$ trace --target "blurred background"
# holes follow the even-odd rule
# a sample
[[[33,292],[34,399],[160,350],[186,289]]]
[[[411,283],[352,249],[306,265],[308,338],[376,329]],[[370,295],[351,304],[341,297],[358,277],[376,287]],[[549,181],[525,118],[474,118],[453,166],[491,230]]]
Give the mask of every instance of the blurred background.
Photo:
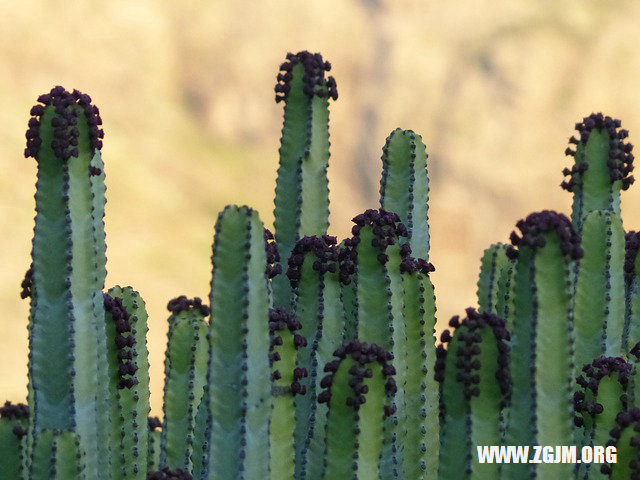
[[[422,135],[429,152],[431,249],[439,319],[442,323],[474,302],[481,251],[494,241],[506,241],[516,221],[532,211],[548,208],[569,213],[570,195],[559,188],[562,168],[570,162],[562,155],[575,122],[595,110],[621,118],[632,142],[640,136],[640,2],[587,0],[494,1],[354,0],[307,2],[296,0],[183,0],[179,2],[144,0],[77,1],[61,0],[0,1],[0,197],[0,397],[23,402],[26,395],[28,301],[19,301],[20,283],[29,264],[34,213],[35,161],[23,158],[28,112],[38,96],[58,84],[88,92],[101,110],[106,135],[103,153],[106,165],[108,196],[106,215],[108,271],[107,285],[133,285],[148,304],[153,413],[160,413],[168,300],[180,294],[208,297],[211,272],[210,258],[214,221],[219,210],[228,203],[248,204],[259,210],[266,225],[271,226],[282,109],[274,100],[275,75],[287,51],[316,50],[332,62],[340,96],[331,106],[331,233],[342,238],[350,232],[351,218],[366,208],[377,207],[382,144],[394,127],[411,128]],[[623,215],[626,229],[640,228],[640,184],[623,194]]]

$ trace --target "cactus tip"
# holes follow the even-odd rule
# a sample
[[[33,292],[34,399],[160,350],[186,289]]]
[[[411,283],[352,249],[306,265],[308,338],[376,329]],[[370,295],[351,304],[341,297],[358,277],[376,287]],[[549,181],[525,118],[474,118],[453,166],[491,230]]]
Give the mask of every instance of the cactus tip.
[[[198,297],[195,297],[192,299],[187,298],[185,295],[182,295],[173,299],[168,302],[167,307],[168,311],[175,315],[183,311],[194,310],[198,310],[202,315],[206,317],[210,314],[210,308],[206,305],[202,303],[202,299]]]
[[[510,239],[513,246],[506,251],[509,258],[514,259],[517,255],[517,251],[514,247],[521,248],[525,246],[529,247],[533,249],[539,248],[543,248],[546,244],[545,234],[551,231],[555,231],[558,235],[560,239],[562,252],[568,255],[575,260],[582,258],[583,252],[580,242],[580,237],[573,227],[572,223],[565,215],[549,210],[545,210],[540,212],[536,212],[517,222],[516,226],[520,229],[521,233],[520,238],[515,232],[512,232]]]
[[[293,76],[293,67],[297,64],[302,64],[304,69],[303,78],[304,85],[303,90],[306,95],[310,97],[316,96],[321,97],[328,97],[334,100],[338,98],[337,86],[334,77],[330,76],[325,79],[325,72],[331,71],[331,65],[328,61],[324,61],[321,54],[317,53],[313,54],[307,51],[301,51],[296,54],[288,53],[286,57],[287,61],[280,66],[280,72],[277,76],[277,83],[275,87],[276,97],[275,95],[276,103],[287,99],[291,87],[291,83]]]

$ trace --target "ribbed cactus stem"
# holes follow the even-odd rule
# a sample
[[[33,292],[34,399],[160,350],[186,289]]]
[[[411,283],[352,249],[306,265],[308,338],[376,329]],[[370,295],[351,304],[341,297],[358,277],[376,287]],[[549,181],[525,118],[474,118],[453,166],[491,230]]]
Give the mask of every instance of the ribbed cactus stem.
[[[195,428],[193,436],[193,445],[191,457],[192,470],[192,474],[195,479],[199,479],[206,478],[206,473],[209,463],[209,452],[208,443],[210,434],[211,422],[211,416],[209,412],[210,405],[209,402],[209,387],[205,386],[204,392],[196,413],[195,424]]]
[[[305,479],[319,478],[323,467],[324,455],[324,440],[327,411],[327,405],[317,403],[316,398],[320,390],[320,382],[324,365],[333,358],[333,352],[343,343],[344,327],[344,313],[340,295],[340,286],[338,278],[338,252],[335,237],[325,235],[321,237],[304,237],[297,242],[289,259],[288,277],[294,292],[296,314],[301,324],[300,333],[307,339],[308,345],[298,351],[298,363],[307,367],[309,376],[298,381],[306,388],[306,394],[295,397],[296,422],[294,443],[296,451],[296,478]]]
[[[574,194],[572,213],[572,221],[578,231],[582,231],[582,222],[594,210],[608,210],[620,216],[620,190],[626,190],[635,180],[630,174],[633,169],[633,146],[625,141],[629,132],[621,128],[621,121],[595,112],[576,124],[578,135],[570,138],[571,146],[566,149],[565,154],[574,157],[576,163],[570,168],[565,168],[562,173],[570,178],[562,182],[561,186]],[[575,150],[570,147],[575,144]]]
[[[94,477],[88,477],[83,464],[84,457],[78,435],[72,432],[46,429],[41,431],[35,438],[29,476],[29,480],[87,480]]]
[[[209,356],[209,344],[207,336],[210,324],[204,319],[210,315],[209,307],[203,304],[200,298],[189,299],[184,295],[170,301],[167,308],[170,312],[167,350],[165,359],[164,420],[162,431],[162,451],[160,464],[171,469],[192,470],[193,444],[195,437],[197,411],[203,397],[207,376],[207,367]]]
[[[427,156],[426,149],[421,136],[410,130],[395,129],[389,136],[383,148],[382,162],[383,167],[380,190],[381,198],[380,203],[382,209],[397,213],[401,221],[407,228],[410,239],[410,245],[414,255],[420,258],[428,259],[430,239],[428,221],[428,205],[429,183],[427,171]]]
[[[437,479],[439,450],[439,424],[438,415],[439,391],[434,374],[436,355],[434,332],[436,310],[434,288],[427,272],[422,272],[416,269],[408,269],[402,273],[403,296],[404,300],[403,313],[406,326],[406,371],[404,388],[404,405],[398,404],[398,419],[405,424],[400,433],[402,449],[402,471],[406,478],[420,480]]]
[[[144,301],[137,292],[130,287],[114,286],[104,296],[104,304],[106,312],[107,352],[110,381],[110,390],[112,397],[110,404],[111,446],[111,479],[144,480],[148,463],[148,417],[150,408],[149,403],[149,365],[146,341],[147,325],[147,315]]]
[[[31,428],[35,435],[45,429],[75,430],[82,439],[88,476],[98,479],[105,478],[108,449],[106,426],[102,413],[106,411],[107,393],[106,350],[101,292],[104,286],[105,264],[105,248],[102,218],[104,211],[104,176],[99,151],[103,134],[98,109],[92,105],[89,97],[77,91],[70,93],[56,86],[50,93],[39,97],[40,104],[32,108],[25,155],[36,158],[38,165],[38,179],[36,187],[36,214],[33,244],[33,285],[31,292],[30,361],[30,398],[33,402]]]
[[[276,102],[284,101],[284,120],[280,150],[280,161],[276,185],[274,219],[275,235],[283,262],[287,260],[296,241],[306,235],[324,235],[328,229],[329,207],[327,171],[329,158],[329,99],[337,99],[337,89],[334,77],[325,78],[325,73],[331,69],[330,63],[324,61],[321,55],[302,51],[295,54],[288,53],[286,62],[281,65],[276,88]],[[290,285],[285,277],[280,276],[273,279],[274,306],[290,308],[292,299]]]
[[[588,214],[584,220],[582,231],[581,246],[585,254],[579,263],[576,287],[574,311],[575,346],[575,361],[577,366],[586,365],[599,355],[616,356],[621,355],[625,317],[624,255],[625,247],[625,235],[619,215],[605,211],[596,210]]]
[[[512,262],[508,257],[506,253],[508,248],[507,244],[497,243],[492,245],[485,250],[481,259],[480,273],[477,285],[478,309],[480,311],[492,312],[502,316],[501,309],[504,309],[504,298],[499,297],[505,293],[501,286],[506,284],[506,278],[509,274]]]
[[[393,375],[395,371],[389,361],[394,357],[379,346],[354,340],[336,350],[335,354],[338,358],[327,364],[324,369],[328,374],[322,379],[321,386],[326,389],[318,397],[318,402],[330,404],[327,425],[327,447],[324,473],[321,478],[325,480],[353,478],[374,479],[386,478],[381,475],[381,460],[384,444],[384,419],[393,414],[395,409],[392,399],[397,388]]]
[[[7,401],[0,409],[0,478],[5,479],[20,479],[25,478],[26,454],[27,456],[26,447],[29,411],[27,406],[23,404],[14,405]]]
[[[498,464],[481,464],[477,462],[475,447],[479,445],[502,445],[502,416],[504,407],[509,403],[512,385],[509,373],[509,336],[503,319],[490,312],[478,312],[470,307],[466,312],[466,317],[461,320],[457,316],[450,319],[449,326],[455,329],[453,337],[448,329],[443,332],[441,338],[442,343],[437,349],[436,379],[441,382],[441,401],[440,406],[441,428],[440,463],[439,478],[444,480],[498,478]]]
[[[578,389],[574,394],[574,410],[576,414],[575,422],[577,426],[584,428],[585,437],[584,441],[586,445],[605,445],[609,439],[611,429],[615,427],[617,413],[628,409],[630,397],[630,379],[634,366],[620,357],[607,357],[603,356],[584,366],[582,375],[577,378]],[[587,478],[591,480],[603,479],[607,477],[595,467],[588,464],[581,466],[580,478]]]
[[[571,414],[571,391],[573,382],[572,329],[570,306],[569,269],[572,261],[579,259],[583,253],[579,243],[579,237],[566,216],[550,211],[543,211],[530,215],[516,224],[522,234],[512,233],[511,238],[512,244],[518,247],[518,252],[513,248],[507,250],[510,256],[517,259],[514,292],[515,313],[513,321],[512,348],[514,363],[511,371],[515,389],[523,389],[513,399],[507,429],[507,445],[570,445],[573,441],[573,420]],[[542,464],[534,465],[539,476],[546,479],[567,478],[571,471],[571,466]],[[504,469],[510,476],[526,474],[529,465],[513,464]],[[518,401],[528,406],[524,411]]]
[[[221,213],[216,224],[213,251],[213,275],[210,300],[211,308],[210,353],[208,379],[210,398],[211,426],[209,440],[209,465],[207,479],[212,480],[262,480],[269,477],[269,418],[272,407],[269,356],[270,341],[268,319],[269,298],[265,270],[266,262],[263,225],[256,212],[246,207],[229,206]]]
[[[272,368],[273,394],[273,409],[270,426],[270,442],[271,474],[274,478],[293,479],[295,474],[295,454],[294,441],[296,425],[296,411],[294,401],[294,397],[299,395],[303,396],[307,394],[307,388],[303,383],[308,374],[307,368],[299,366],[298,350],[307,346],[307,339],[298,333],[303,326],[295,316],[283,309],[278,308],[269,310],[269,330],[271,338],[271,345],[270,356]]]
[[[640,409],[634,407],[629,410],[618,413],[615,420],[615,425],[610,432],[610,439],[607,445],[612,445],[616,447],[617,459],[616,463],[601,465],[600,470],[603,474],[608,475],[611,480],[626,480],[638,478],[640,475],[640,454],[639,450],[640,440]]]
[[[161,440],[161,433],[162,423],[158,417],[148,417],[147,426],[148,424],[148,437],[147,472],[156,471],[160,468]]]
[[[625,290],[625,320],[622,343],[623,351],[627,351],[638,342],[640,342],[640,255],[637,254],[640,250],[640,233],[633,231],[629,231],[625,236],[625,257],[624,268]]]

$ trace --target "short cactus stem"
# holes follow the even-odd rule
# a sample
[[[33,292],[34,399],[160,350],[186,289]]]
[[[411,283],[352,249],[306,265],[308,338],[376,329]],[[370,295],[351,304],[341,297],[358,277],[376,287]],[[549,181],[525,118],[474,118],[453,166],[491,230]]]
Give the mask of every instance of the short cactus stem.
[[[295,455],[294,440],[296,424],[296,411],[294,401],[294,397],[299,395],[303,396],[307,394],[307,390],[304,379],[308,377],[308,372],[305,367],[299,366],[298,355],[298,350],[307,347],[307,339],[298,333],[303,326],[296,317],[283,309],[278,308],[269,310],[269,329],[271,340],[270,358],[272,369],[273,412],[271,417],[270,430],[270,452],[271,464],[270,471],[274,478],[293,479],[295,467]]]
[[[500,287],[505,285],[513,263],[507,255],[508,244],[496,243],[486,249],[481,259],[481,264],[480,273],[477,285],[478,307],[479,311],[493,312],[500,316],[504,314],[499,310],[504,310],[504,289]]]
[[[167,351],[165,359],[164,420],[162,431],[162,454],[160,460],[161,465],[170,469],[192,470],[192,457],[196,426],[196,415],[204,395],[209,355],[208,331],[209,325],[205,318],[210,314],[209,307],[203,304],[200,298],[189,299],[184,295],[170,301],[167,308],[170,312]]]
[[[4,406],[0,407],[0,478],[13,479],[20,479],[26,476],[25,466],[27,453],[26,447],[29,412],[27,405],[21,404],[14,405],[9,402],[5,402]]]
[[[146,474],[149,431],[147,420],[149,413],[149,365],[146,341],[147,327],[147,315],[144,301],[137,292],[130,287],[114,286],[104,296],[104,305],[106,312],[107,356],[112,398],[110,404],[111,473],[112,479],[143,480]]]
[[[362,343],[354,340],[336,350],[336,359],[326,364],[324,369],[327,374],[321,382],[324,391],[318,395],[318,402],[330,404],[326,428],[327,432],[325,468],[321,478],[325,480],[343,478],[381,479],[381,457],[384,445],[384,419],[393,414],[396,409],[392,399],[397,387],[393,377],[395,370],[389,362],[394,356],[375,344]]]
[[[220,214],[216,223],[213,250],[213,273],[210,302],[211,307],[210,350],[208,377],[211,426],[208,442],[209,462],[206,476],[210,480],[262,480],[269,477],[269,420],[272,407],[271,373],[269,362],[269,350],[270,340],[268,318],[269,299],[265,267],[267,263],[264,242],[264,227],[256,212],[246,207],[229,206]]]
[[[333,352],[343,343],[344,327],[344,313],[340,295],[340,284],[338,278],[338,252],[336,238],[327,235],[320,237],[304,237],[297,242],[289,259],[288,277],[294,292],[295,313],[301,324],[300,334],[306,338],[308,345],[298,350],[297,355],[298,364],[306,366],[308,370],[308,376],[299,380],[300,384],[306,389],[306,394],[295,396],[296,423],[294,443],[296,451],[296,478],[309,479],[319,478],[323,466],[324,456],[324,440],[327,411],[327,405],[317,403],[316,397],[320,389],[320,382],[324,365],[333,358]]]
[[[25,155],[37,159],[36,212],[33,245],[33,272],[30,279],[31,312],[29,372],[29,398],[32,403],[30,429],[36,437],[40,430],[73,430],[82,438],[88,477],[99,479],[106,478],[108,457],[107,424],[101,413],[108,409],[105,333],[102,294],[105,276],[104,203],[104,176],[99,151],[102,145],[101,121],[97,107],[93,106],[89,97],[75,90],[71,93],[60,87],[38,98],[40,104],[32,107]]]
[[[512,386],[509,371],[509,334],[506,329],[504,320],[489,312],[479,312],[469,307],[465,318],[453,317],[448,325],[455,329],[453,337],[448,329],[442,333],[441,344],[438,348],[435,369],[435,377],[441,384],[441,401],[440,406],[441,428],[440,462],[439,479],[470,479],[498,478],[498,464],[479,464],[475,459],[475,445],[502,445],[502,423],[503,409],[509,404]]]
[[[148,427],[148,442],[147,465],[147,472],[157,471],[160,467],[161,443],[161,433],[162,423],[158,417],[148,417],[147,425]]]
[[[325,78],[325,72],[331,71],[331,64],[323,60],[321,55],[302,51],[295,54],[287,53],[287,61],[281,65],[276,88],[276,102],[284,101],[284,120],[280,150],[280,160],[276,185],[274,229],[283,262],[288,259],[296,241],[306,235],[322,235],[327,233],[329,213],[328,182],[326,174],[329,160],[329,99],[337,100],[336,82],[332,76]],[[275,278],[273,284],[274,306],[290,309],[292,299],[290,286],[286,278],[280,276]]]
[[[584,428],[585,437],[584,443],[588,445],[605,445],[609,439],[609,432],[615,425],[615,420],[618,413],[628,409],[631,396],[631,380],[633,365],[627,362],[622,357],[607,357],[601,356],[582,368],[582,375],[577,378],[578,389],[574,394],[574,410],[576,414],[575,421],[576,426]],[[606,478],[597,468],[588,464],[581,467],[586,479]]]
[[[633,146],[625,140],[629,132],[621,128],[621,121],[598,113],[584,118],[582,122],[576,123],[577,136],[571,137],[569,146],[564,153],[575,158],[575,164],[570,168],[565,168],[562,173],[569,179],[562,182],[561,187],[574,193],[572,215],[572,221],[578,231],[582,231],[582,222],[594,210],[610,211],[620,216],[620,190],[626,190],[635,181],[630,173],[633,169]],[[575,144],[575,150],[571,148]]]
[[[640,409],[634,407],[629,410],[618,413],[615,419],[615,424],[610,433],[610,438],[606,446],[616,446],[617,463],[604,464],[600,467],[600,471],[606,479],[606,474],[612,480],[625,480],[638,478],[640,475],[640,433]],[[598,468],[594,466],[591,468]]]
[[[513,322],[512,347],[514,362],[511,372],[515,388],[522,389],[512,400],[512,407],[508,413],[507,444],[518,445],[571,445],[574,440],[573,421],[571,409],[574,361],[573,360],[570,270],[573,261],[581,259],[583,253],[578,235],[567,217],[552,211],[542,211],[530,215],[516,224],[520,231],[511,235],[512,247],[507,251],[511,258],[517,258],[514,292],[515,309]],[[571,474],[571,466],[541,464],[534,466],[538,475],[545,479],[566,478]],[[508,476],[527,475],[529,466],[525,464],[512,464],[504,469]]]
[[[428,259],[430,239],[428,221],[428,205],[429,183],[427,171],[427,156],[426,149],[421,136],[410,130],[395,129],[389,136],[383,148],[382,162],[383,167],[380,190],[381,197],[380,204],[382,209],[397,213],[402,223],[407,227],[411,249],[416,257]]]

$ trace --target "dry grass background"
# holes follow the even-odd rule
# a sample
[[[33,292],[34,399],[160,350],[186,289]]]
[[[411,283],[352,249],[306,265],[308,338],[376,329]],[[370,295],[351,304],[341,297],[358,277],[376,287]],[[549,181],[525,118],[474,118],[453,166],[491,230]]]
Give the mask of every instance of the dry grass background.
[[[149,309],[153,411],[160,411],[168,299],[179,294],[208,296],[213,225],[217,213],[227,202],[253,205],[268,226],[272,224],[272,206],[282,109],[272,101],[275,73],[286,52],[304,49],[322,52],[333,64],[341,98],[331,106],[331,233],[344,237],[355,214],[377,202],[381,147],[388,132],[398,126],[422,133],[430,155],[430,220],[432,236],[431,259],[438,270],[434,273],[440,321],[475,303],[475,285],[481,251],[492,242],[505,241],[516,220],[532,211],[547,208],[568,212],[571,197],[560,190],[561,170],[568,162],[562,154],[575,122],[595,110],[620,117],[634,140],[640,136],[640,3],[631,1],[583,0],[510,1],[328,0],[323,2],[187,0],[176,2],[116,0],[108,1],[0,0],[0,209],[0,305],[0,392],[13,402],[25,399],[28,303],[19,301],[19,284],[28,265],[33,223],[35,162],[22,158],[28,111],[38,95],[58,84],[88,92],[101,108],[106,134],[108,276],[107,284],[130,284],[141,292]],[[623,195],[625,227],[640,228],[640,185]]]

